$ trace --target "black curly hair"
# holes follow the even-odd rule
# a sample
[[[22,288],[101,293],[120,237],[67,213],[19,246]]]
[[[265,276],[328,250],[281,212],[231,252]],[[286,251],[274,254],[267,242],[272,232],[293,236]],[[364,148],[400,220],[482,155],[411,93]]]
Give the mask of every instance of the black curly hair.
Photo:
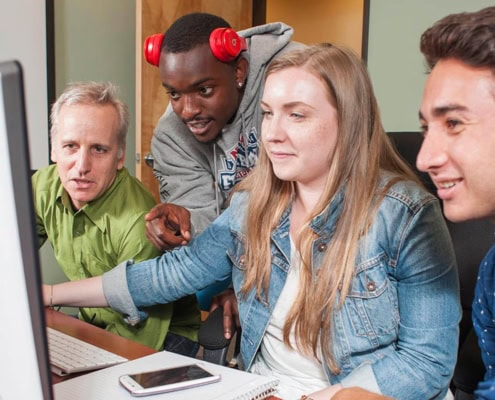
[[[162,45],[161,51],[172,53],[179,53],[186,52],[198,46],[209,42],[209,37],[212,31],[217,28],[231,28],[230,24],[222,18],[208,13],[190,13],[181,17],[174,22],[165,33],[165,36]]]

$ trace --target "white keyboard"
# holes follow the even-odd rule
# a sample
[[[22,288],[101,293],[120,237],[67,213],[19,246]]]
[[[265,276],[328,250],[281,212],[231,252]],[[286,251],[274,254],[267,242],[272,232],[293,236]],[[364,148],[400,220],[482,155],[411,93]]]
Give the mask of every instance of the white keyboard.
[[[62,376],[78,372],[94,370],[103,368],[127,361],[127,359],[118,355],[88,343],[64,333],[51,328],[47,326],[47,331],[51,369],[56,374]]]

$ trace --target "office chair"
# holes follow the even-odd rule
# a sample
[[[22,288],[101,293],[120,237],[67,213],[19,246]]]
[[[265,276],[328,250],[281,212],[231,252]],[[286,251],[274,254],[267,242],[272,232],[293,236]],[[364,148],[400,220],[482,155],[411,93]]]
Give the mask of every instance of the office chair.
[[[236,326],[234,327],[235,333],[231,339],[225,339],[223,332],[223,309],[219,307],[209,314],[207,318],[202,324],[198,333],[198,341],[203,349],[203,360],[225,366],[236,366],[235,358],[239,352],[240,344],[240,333]]]
[[[474,400],[473,393],[479,381],[483,379],[485,371],[471,318],[471,307],[474,296],[474,290],[480,263],[486,253],[493,243],[493,226],[489,220],[483,220],[469,221],[461,223],[453,223],[447,220],[447,224],[453,244],[458,266],[462,312],[462,318],[460,324],[460,330],[458,354],[458,359],[451,384],[451,388],[455,395],[455,400]],[[432,194],[436,195],[436,191],[432,182],[428,175],[416,169],[416,157],[422,144],[422,135],[417,132],[390,132],[389,136],[399,153],[418,175],[424,185]]]
[[[228,355],[229,355],[231,339],[225,339],[223,332],[223,309],[219,307],[209,314],[202,323],[198,332],[198,341],[202,349],[202,360],[225,366],[229,364]],[[209,312],[213,297],[226,289],[230,286],[231,278],[215,283],[196,293],[196,295],[201,312]],[[232,351],[237,355],[240,342],[240,335],[235,335],[236,339],[236,346]]]

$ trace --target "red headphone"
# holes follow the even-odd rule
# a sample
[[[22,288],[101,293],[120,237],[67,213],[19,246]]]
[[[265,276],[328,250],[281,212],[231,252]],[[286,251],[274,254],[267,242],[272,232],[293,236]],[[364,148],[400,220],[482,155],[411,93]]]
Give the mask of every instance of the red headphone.
[[[241,37],[231,28],[217,28],[211,32],[209,40],[210,48],[214,56],[221,62],[229,62],[234,60],[243,51],[247,50],[247,46],[245,38]],[[144,44],[144,56],[147,62],[155,66],[159,66],[159,61],[162,43],[164,38],[164,34],[155,34],[146,38]]]

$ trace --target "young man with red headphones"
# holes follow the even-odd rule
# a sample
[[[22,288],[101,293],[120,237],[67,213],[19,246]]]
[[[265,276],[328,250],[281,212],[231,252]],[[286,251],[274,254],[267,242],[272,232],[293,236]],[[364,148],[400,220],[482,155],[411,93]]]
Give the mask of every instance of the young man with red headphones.
[[[158,248],[165,250],[187,243],[191,237],[203,230],[223,211],[228,196],[233,187],[247,175],[255,165],[258,153],[258,144],[262,116],[259,104],[262,92],[262,83],[265,67],[276,56],[299,45],[290,41],[294,29],[282,23],[273,23],[235,32],[225,20],[217,16],[204,13],[192,13],[184,16],[175,21],[165,33],[151,36],[145,42],[144,50],[147,61],[159,68],[161,80],[170,100],[168,108],[157,124],[152,142],[152,152],[154,160],[154,172],[159,182],[159,190],[162,203],[153,209],[147,216],[148,225],[147,236]]]

